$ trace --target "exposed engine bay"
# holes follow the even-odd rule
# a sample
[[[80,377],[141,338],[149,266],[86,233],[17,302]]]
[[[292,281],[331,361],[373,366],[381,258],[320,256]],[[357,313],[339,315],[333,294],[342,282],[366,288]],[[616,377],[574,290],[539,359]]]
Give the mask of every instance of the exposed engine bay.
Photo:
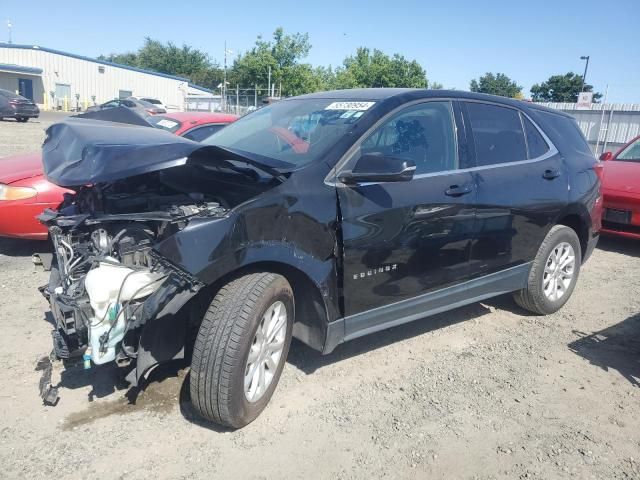
[[[56,325],[53,335],[55,356],[62,359],[83,357],[85,368],[114,361],[124,365],[136,358],[142,327],[183,291],[187,300],[201,288],[200,282],[153,251],[154,244],[181,229],[193,218],[214,218],[224,216],[228,208],[222,205],[225,201],[214,196],[197,192],[184,193],[162,181],[162,171],[137,178],[79,188],[77,194],[68,196],[58,211],[45,211],[39,219],[48,226],[55,253],[55,259],[49,284],[41,289],[49,300]]]
[[[210,259],[210,252],[198,254],[188,271],[182,258],[194,248],[181,244],[177,237],[206,226],[210,234],[219,231],[214,225],[229,219],[234,208],[281,184],[286,177],[281,162],[226,148],[200,144],[128,119],[130,112],[120,111],[120,124],[98,114],[71,117],[49,127],[43,147],[43,168],[48,181],[73,190],[56,210],[46,210],[38,218],[48,228],[54,251],[49,283],[40,289],[50,304],[53,320],[53,357],[71,364],[83,363],[85,369],[115,361],[120,366],[133,366],[126,379],[134,386],[154,365],[175,359],[184,358],[190,319],[195,315],[192,308],[185,307],[206,284],[196,274]],[[56,403],[58,391],[50,383],[51,367],[41,379],[40,392],[45,402]],[[198,248],[207,248],[211,239],[189,233]],[[175,244],[173,250],[162,247]]]

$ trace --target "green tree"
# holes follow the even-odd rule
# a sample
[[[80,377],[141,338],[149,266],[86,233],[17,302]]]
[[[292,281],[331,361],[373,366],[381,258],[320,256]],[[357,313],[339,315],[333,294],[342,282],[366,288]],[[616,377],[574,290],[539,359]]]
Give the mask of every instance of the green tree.
[[[214,88],[219,84],[223,76],[222,71],[218,65],[212,61],[206,53],[186,45],[179,47],[171,42],[165,43],[146,37],[143,46],[136,52],[129,52],[118,54],[100,55],[99,59],[155,71],[168,74],[186,77],[193,82],[205,87]]]
[[[113,53],[106,55],[100,55],[96,58],[99,60],[120,64],[132,66],[138,66],[137,53],[133,52],[127,52],[119,54]]]
[[[426,88],[427,84],[426,72],[416,60],[409,61],[403,56],[397,53],[390,57],[381,51],[376,49],[372,51],[365,47],[359,47],[354,56],[350,56],[345,59],[342,67],[336,70],[336,87],[341,88],[374,87],[395,87]]]
[[[583,85],[583,77],[572,72],[562,75],[553,75],[546,81],[539,84],[534,84],[531,88],[532,100],[538,102],[576,102],[578,95],[581,91],[593,92],[593,86],[588,84]],[[595,103],[603,96],[599,93],[594,93],[593,98]]]
[[[313,79],[314,71],[309,64],[300,64],[300,60],[307,56],[311,48],[307,34],[296,33],[289,35],[284,33],[283,29],[279,27],[274,31],[272,39],[268,41],[258,37],[253,48],[244,54],[237,57],[229,73],[230,83],[246,86],[258,85],[262,87],[267,86],[269,79],[269,68],[271,72],[271,83],[277,85],[282,84],[282,94],[286,96],[314,90],[303,90],[307,88],[313,88],[317,81]]]
[[[489,72],[477,79],[473,79],[470,83],[470,90],[473,92],[483,93],[507,97],[514,98],[522,98],[522,87],[512,80],[506,75],[502,73],[496,74]]]

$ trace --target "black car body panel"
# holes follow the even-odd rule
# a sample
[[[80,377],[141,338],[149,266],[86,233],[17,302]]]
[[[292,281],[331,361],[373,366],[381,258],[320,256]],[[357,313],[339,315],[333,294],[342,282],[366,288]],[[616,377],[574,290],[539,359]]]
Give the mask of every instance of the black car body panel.
[[[318,160],[301,166],[220,145],[203,146],[158,130],[110,124],[93,119],[72,119],[50,128],[44,147],[44,166],[48,179],[62,186],[75,186],[79,192],[57,214],[42,218],[57,236],[62,231],[70,243],[78,233],[95,236],[89,229],[106,228],[107,247],[117,239],[115,223],[124,219],[144,228],[151,239],[147,264],[159,269],[172,281],[182,280],[172,294],[181,296],[180,305],[194,302],[200,291],[214,292],[235,276],[255,270],[281,273],[291,282],[296,300],[295,337],[326,354],[345,340],[491,296],[524,288],[531,263],[545,235],[559,222],[574,228],[580,237],[584,261],[596,243],[599,224],[600,185],[584,137],[565,134],[575,122],[568,116],[526,102],[464,92],[403,89],[365,89],[321,93],[285,100],[279,105],[309,99],[369,103],[345,134],[336,139]],[[425,159],[437,158],[441,165],[433,171],[418,163],[411,181],[341,183],[341,172],[352,171],[365,149],[391,156],[401,142],[413,142]],[[473,128],[468,105],[473,102],[507,109],[524,129],[528,121],[537,130],[523,133],[524,151],[497,164],[482,164],[483,155],[494,155],[515,132],[496,136],[488,151],[477,140],[492,134],[490,122]],[[179,345],[164,346],[161,341],[140,350],[136,380],[153,362],[174,357]],[[175,335],[176,322],[166,321],[156,308],[144,328],[154,328],[153,338]],[[140,210],[141,195],[145,204],[166,212],[155,220]],[[448,141],[440,148],[433,131],[442,132]],[[534,136],[545,151],[535,154]],[[384,133],[390,121],[395,131]],[[344,118],[357,115],[349,109]]]
[[[214,146],[204,146],[198,143],[156,128],[147,128],[142,122],[137,126],[127,119],[126,124],[121,117],[111,120],[111,113],[119,109],[109,110],[71,117],[48,128],[43,148],[43,158],[44,172],[48,180],[60,186],[71,187],[111,181],[157,171],[204,160],[209,162],[234,160],[241,161],[270,172],[275,176],[279,176],[278,168],[284,169],[291,166],[271,159],[263,159],[259,162],[255,161],[256,156],[244,154]]]

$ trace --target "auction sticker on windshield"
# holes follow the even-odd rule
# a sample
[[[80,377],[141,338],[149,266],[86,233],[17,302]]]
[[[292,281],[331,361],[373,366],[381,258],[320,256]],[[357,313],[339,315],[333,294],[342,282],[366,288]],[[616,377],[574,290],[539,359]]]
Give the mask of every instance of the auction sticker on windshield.
[[[325,110],[337,110],[360,111],[365,111],[372,107],[376,102],[364,102],[348,101],[343,102],[334,102],[325,107]]]
[[[170,129],[178,125],[178,122],[166,119],[163,119],[159,121],[158,120],[157,125],[158,125],[165,128]]]

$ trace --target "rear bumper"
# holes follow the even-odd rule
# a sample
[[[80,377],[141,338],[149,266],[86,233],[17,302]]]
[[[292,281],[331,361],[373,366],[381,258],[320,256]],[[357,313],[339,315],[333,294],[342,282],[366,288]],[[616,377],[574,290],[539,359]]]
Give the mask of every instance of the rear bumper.
[[[617,225],[613,229],[611,225],[607,228],[602,227],[601,234],[606,235],[618,236],[640,240],[640,233],[627,231],[623,230],[624,225]],[[620,229],[616,228],[619,227]]]
[[[604,195],[604,205],[603,219],[601,233],[607,235],[619,236],[636,239],[640,239],[640,194],[632,192],[624,192],[605,190]],[[624,212],[628,212],[628,217],[621,220],[613,218],[607,218],[607,209],[619,210]]]
[[[16,109],[9,109],[1,111],[0,115],[4,118],[38,118],[40,111],[36,106],[35,109],[20,109],[22,108]]]

